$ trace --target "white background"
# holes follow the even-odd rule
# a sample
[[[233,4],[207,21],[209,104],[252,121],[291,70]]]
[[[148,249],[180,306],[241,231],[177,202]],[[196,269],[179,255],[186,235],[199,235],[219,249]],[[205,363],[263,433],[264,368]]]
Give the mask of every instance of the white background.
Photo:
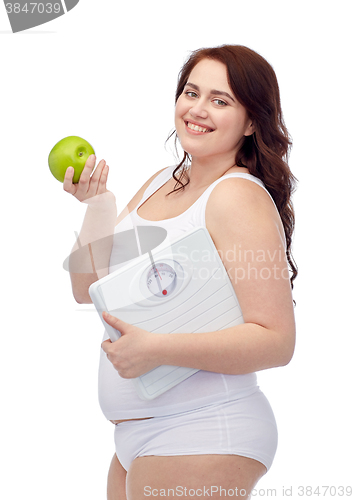
[[[285,120],[294,144],[289,165],[300,182],[294,200],[296,215],[294,254],[300,271],[294,288],[298,337],[296,353],[290,365],[258,374],[260,384],[271,403],[279,425],[279,448],[272,468],[257,486],[257,497],[272,487],[281,498],[283,486],[292,489],[292,498],[298,498],[298,486],[353,486],[351,462],[353,441],[352,426],[352,273],[353,93],[353,47],[351,5],[350,1],[202,1],[141,1],[123,2],[82,0],[71,12],[49,23],[18,34],[12,34],[4,7],[0,4],[1,102],[1,274],[2,294],[0,374],[2,404],[0,434],[1,471],[0,496],[7,500],[32,497],[38,500],[105,499],[106,475],[114,451],[113,426],[102,416],[97,399],[97,369],[103,325],[90,306],[79,306],[72,297],[69,276],[61,267],[81,226],[85,208],[62,190],[62,185],[51,176],[47,164],[48,153],[56,142],[67,135],[80,135],[93,144],[99,159],[104,158],[110,166],[109,188],[116,194],[120,211],[152,173],[176,161],[164,142],[173,127],[174,95],[178,71],[191,50],[227,43],[246,45],[263,55],[272,64],[278,76]]]

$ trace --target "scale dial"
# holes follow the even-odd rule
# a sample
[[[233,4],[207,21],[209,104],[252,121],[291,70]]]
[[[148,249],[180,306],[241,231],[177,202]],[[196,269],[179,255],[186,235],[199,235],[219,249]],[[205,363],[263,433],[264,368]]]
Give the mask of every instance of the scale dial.
[[[150,268],[147,274],[147,281],[146,283],[149,290],[152,294],[158,297],[169,297],[173,291],[176,287],[177,281],[177,276],[176,272],[170,265],[165,262],[158,262]]]

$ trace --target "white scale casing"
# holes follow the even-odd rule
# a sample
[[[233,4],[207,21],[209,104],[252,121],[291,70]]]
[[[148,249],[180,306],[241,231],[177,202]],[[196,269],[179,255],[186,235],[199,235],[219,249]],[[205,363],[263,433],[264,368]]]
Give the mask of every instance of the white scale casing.
[[[244,323],[242,313],[234,289],[207,229],[199,226],[166,246],[162,244],[157,251],[153,250],[137,258],[91,285],[89,289],[90,296],[112,342],[119,339],[120,333],[103,321],[102,312],[106,311],[124,321],[154,333],[187,333],[216,331]],[[153,399],[197,372],[198,369],[173,366],[160,366],[133,380],[138,395],[145,400]]]

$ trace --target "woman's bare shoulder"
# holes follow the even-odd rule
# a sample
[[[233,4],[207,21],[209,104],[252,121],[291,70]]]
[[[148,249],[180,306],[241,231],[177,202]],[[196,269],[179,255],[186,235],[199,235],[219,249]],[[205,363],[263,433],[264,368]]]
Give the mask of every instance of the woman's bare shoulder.
[[[282,223],[279,214],[273,201],[270,195],[265,189],[255,182],[244,178],[240,178],[230,177],[217,184],[211,193],[206,208],[206,222],[208,227],[208,221],[223,219],[226,224],[228,219],[233,226],[237,219],[238,225],[243,225],[250,227],[251,221],[253,227],[261,226],[265,224],[276,225],[284,240]]]
[[[209,198],[214,208],[218,207],[226,209],[227,204],[236,208],[240,208],[245,204],[252,203],[253,206],[268,205],[271,207],[275,207],[268,192],[257,183],[249,179],[240,177],[230,177],[224,179],[215,186],[211,193]]]

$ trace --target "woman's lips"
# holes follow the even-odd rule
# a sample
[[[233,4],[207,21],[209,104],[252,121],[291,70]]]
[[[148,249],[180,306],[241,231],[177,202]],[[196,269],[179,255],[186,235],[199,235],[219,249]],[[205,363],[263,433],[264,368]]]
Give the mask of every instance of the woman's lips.
[[[203,134],[212,132],[214,130],[209,128],[191,121],[185,121],[186,129],[187,127],[188,132],[196,134]]]

